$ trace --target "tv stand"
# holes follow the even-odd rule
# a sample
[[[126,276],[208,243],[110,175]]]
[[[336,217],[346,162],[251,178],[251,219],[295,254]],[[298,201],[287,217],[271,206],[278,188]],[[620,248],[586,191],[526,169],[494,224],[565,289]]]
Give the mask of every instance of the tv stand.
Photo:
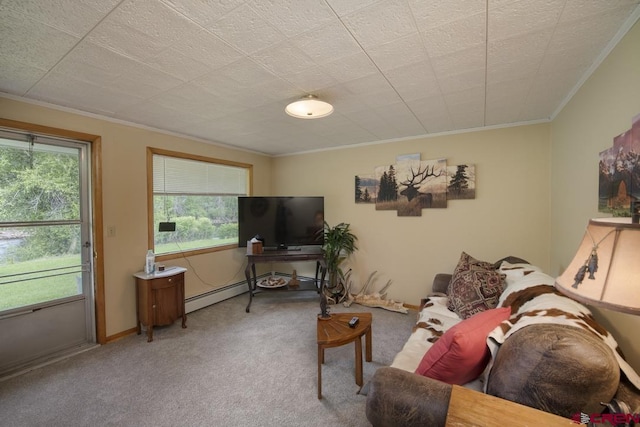
[[[266,250],[259,254],[247,254],[247,265],[245,269],[245,275],[247,282],[250,297],[249,302],[246,308],[246,312],[249,313],[251,304],[254,296],[262,292],[295,291],[313,291],[320,293],[324,282],[327,270],[326,263],[322,251],[320,247],[300,248],[285,250]],[[314,280],[302,280],[299,286],[294,288],[287,285],[283,287],[275,289],[258,289],[257,283],[258,283],[255,264],[264,263],[283,262],[290,263],[302,261],[316,261],[316,271]],[[320,272],[320,280],[317,279]]]
[[[282,247],[278,246],[279,247],[265,247],[264,246],[263,251],[270,252],[278,251],[283,252],[300,251],[303,249],[300,247],[285,247],[287,246]]]

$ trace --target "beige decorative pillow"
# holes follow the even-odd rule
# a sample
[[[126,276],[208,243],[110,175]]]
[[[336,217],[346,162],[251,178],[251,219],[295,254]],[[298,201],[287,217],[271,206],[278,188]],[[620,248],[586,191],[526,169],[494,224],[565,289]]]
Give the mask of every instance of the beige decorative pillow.
[[[505,276],[494,269],[491,263],[477,260],[463,252],[455,269],[447,291],[448,299],[447,307],[464,320],[474,314],[497,307],[498,300],[505,287]]]

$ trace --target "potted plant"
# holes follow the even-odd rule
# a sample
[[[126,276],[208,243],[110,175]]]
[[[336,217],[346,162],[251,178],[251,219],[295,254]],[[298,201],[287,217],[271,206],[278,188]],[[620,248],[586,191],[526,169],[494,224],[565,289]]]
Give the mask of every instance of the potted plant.
[[[341,267],[342,262],[357,249],[356,243],[357,237],[350,231],[350,224],[342,223],[332,227],[324,220],[323,232],[324,240],[322,248],[327,268],[328,283],[325,289],[334,296],[334,301],[337,302],[341,294],[345,288],[345,274]]]

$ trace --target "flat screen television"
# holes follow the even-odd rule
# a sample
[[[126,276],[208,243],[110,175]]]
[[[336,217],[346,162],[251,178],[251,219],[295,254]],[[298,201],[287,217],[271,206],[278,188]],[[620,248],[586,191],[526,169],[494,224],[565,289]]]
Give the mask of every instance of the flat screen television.
[[[263,239],[264,250],[275,249],[283,250],[304,246],[314,246],[323,244],[322,230],[324,221],[324,198],[320,196],[303,197],[299,196],[274,196],[270,197],[242,196],[238,198],[238,221],[239,247],[246,247],[248,241],[258,235]]]

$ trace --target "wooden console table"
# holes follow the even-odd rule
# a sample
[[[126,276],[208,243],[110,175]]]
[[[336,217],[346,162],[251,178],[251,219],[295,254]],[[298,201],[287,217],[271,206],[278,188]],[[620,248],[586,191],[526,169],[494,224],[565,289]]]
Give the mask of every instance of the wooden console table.
[[[137,334],[141,334],[141,325],[145,325],[147,329],[147,342],[153,341],[153,326],[158,325],[170,325],[178,318],[182,317],[182,328],[186,328],[185,296],[184,287],[184,273],[187,269],[180,267],[170,267],[163,271],[158,271],[152,274],[141,272],[134,274],[136,281],[136,296]]]
[[[304,247],[299,250],[268,250],[258,254],[247,254],[247,265],[245,269],[245,275],[249,291],[249,302],[246,308],[246,313],[250,312],[250,307],[254,296],[261,292],[296,291],[313,291],[320,292],[326,275],[326,265],[323,254],[320,247],[312,247],[306,248]],[[261,263],[286,262],[288,263],[302,261],[316,261],[316,273],[315,280],[312,281],[300,279],[300,284],[296,287],[285,286],[280,288],[270,289],[258,289],[256,271],[256,264]],[[322,274],[318,282],[318,273]]]

